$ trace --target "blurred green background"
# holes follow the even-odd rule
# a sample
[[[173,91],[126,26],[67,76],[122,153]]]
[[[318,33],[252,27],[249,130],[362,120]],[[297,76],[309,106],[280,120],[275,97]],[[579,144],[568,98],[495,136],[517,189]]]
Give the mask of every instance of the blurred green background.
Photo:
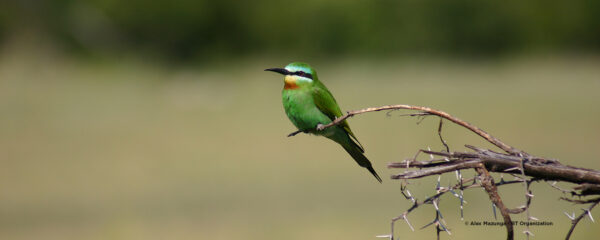
[[[280,97],[282,77],[262,71],[267,67],[281,67],[292,61],[306,61],[315,67],[344,110],[391,104],[414,104],[441,109],[481,127],[507,143],[539,156],[558,159],[565,164],[600,169],[594,149],[600,145],[600,1],[413,1],[210,1],[22,0],[2,2],[0,16],[0,239],[371,239],[389,232],[389,221],[411,206],[401,195],[399,182],[386,179],[399,171],[385,169],[386,163],[410,158],[420,148],[442,149],[436,131],[437,119],[430,117],[417,126],[417,119],[399,116],[403,112],[373,113],[352,118],[350,123],[385,183],[379,185],[336,144],[325,139],[304,135],[284,137],[295,129],[284,114]],[[538,239],[564,238],[570,222],[563,212],[580,212],[580,207],[557,200],[561,195],[544,183],[532,184],[534,196],[531,212],[537,219],[554,222],[553,227],[531,227]],[[476,239],[485,234],[491,239],[505,239],[503,227],[467,227],[460,218],[457,199],[448,195],[440,204],[453,235],[442,238]],[[494,220],[488,198],[480,189],[466,191],[465,221]],[[464,150],[464,144],[492,147],[461,128],[446,123],[443,134],[453,150]],[[435,177],[411,182],[410,191],[420,199],[434,194]],[[402,239],[432,239],[435,235],[432,229],[412,231],[400,221],[395,232]],[[599,226],[586,218],[575,231],[574,239],[588,239],[600,234]],[[510,207],[523,205],[522,186],[506,187],[500,192]],[[412,213],[411,221],[417,228],[428,223],[435,215],[428,205]],[[454,183],[454,174],[442,176],[443,185]],[[523,238],[522,227],[516,227],[517,238]]]

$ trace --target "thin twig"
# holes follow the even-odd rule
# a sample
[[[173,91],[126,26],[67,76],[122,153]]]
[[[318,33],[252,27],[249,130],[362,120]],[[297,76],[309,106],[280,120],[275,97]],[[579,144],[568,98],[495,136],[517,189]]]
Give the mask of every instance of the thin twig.
[[[590,205],[587,209],[583,209],[583,212],[576,218],[572,219],[572,223],[570,228],[567,234],[565,239],[568,240],[569,240],[576,226],[580,221],[582,219],[588,214],[593,221],[593,218],[591,218],[591,210],[595,207],[600,203],[600,198],[596,198],[598,199],[594,199],[593,204]]]
[[[450,149],[448,145],[444,139],[443,140],[442,134],[443,118],[440,118],[439,124],[438,127],[438,135],[442,144],[445,146],[446,150],[446,152],[450,152]]]
[[[503,142],[479,128],[467,122],[454,117],[449,114],[445,112],[426,107],[419,106],[405,105],[390,105],[378,107],[374,107],[362,109],[361,110],[349,111],[344,115],[336,119],[330,123],[322,126],[323,128],[327,128],[340,123],[350,117],[360,114],[371,112],[390,110],[397,110],[401,109],[421,111],[432,115],[436,115],[451,121],[459,125],[464,127],[477,134],[489,142],[503,150],[508,153],[512,155],[516,155],[520,154],[524,155],[528,155],[528,154],[509,145]]]

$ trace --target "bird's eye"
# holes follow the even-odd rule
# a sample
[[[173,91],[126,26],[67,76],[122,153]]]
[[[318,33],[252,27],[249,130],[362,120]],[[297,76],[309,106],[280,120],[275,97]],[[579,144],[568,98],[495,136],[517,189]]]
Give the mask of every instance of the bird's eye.
[[[312,75],[303,71],[298,71],[294,72],[294,76],[295,75],[303,77],[312,79]]]

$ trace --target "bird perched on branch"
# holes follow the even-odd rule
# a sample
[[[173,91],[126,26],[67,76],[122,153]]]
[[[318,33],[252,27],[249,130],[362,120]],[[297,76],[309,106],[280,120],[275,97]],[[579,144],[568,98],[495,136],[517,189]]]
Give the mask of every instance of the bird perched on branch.
[[[366,168],[380,183],[382,180],[373,168],[371,163],[364,155],[364,149],[351,130],[346,120],[343,121],[337,125],[323,129],[323,126],[330,123],[334,120],[342,115],[340,108],[332,95],[322,82],[319,81],[316,71],[305,63],[295,62],[290,64],[283,68],[270,68],[264,70],[275,72],[284,75],[284,87],[282,92],[283,102],[286,113],[291,122],[300,130],[289,135],[292,136],[300,132],[309,133],[326,137],[340,144],[352,157],[361,167]]]

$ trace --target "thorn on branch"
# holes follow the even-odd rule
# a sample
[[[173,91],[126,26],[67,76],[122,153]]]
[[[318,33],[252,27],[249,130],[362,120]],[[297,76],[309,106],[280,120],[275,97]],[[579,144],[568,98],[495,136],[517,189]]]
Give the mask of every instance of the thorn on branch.
[[[406,215],[404,215],[403,218],[411,230],[412,231],[414,232],[414,228],[408,219]]]
[[[572,215],[570,215],[566,212],[563,213],[571,220],[575,220],[575,214],[573,211]]]

